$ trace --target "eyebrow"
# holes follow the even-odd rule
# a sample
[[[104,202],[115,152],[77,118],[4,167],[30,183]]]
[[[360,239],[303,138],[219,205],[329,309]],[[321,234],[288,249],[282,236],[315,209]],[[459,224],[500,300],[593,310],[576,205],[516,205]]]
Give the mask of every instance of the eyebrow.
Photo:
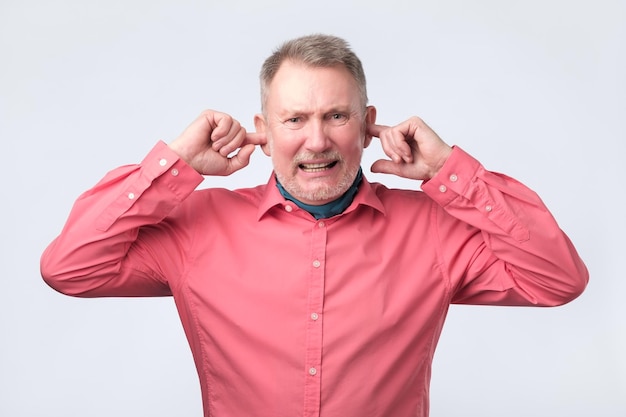
[[[351,114],[357,114],[359,113],[357,109],[352,109],[350,105],[342,105],[338,106],[333,106],[321,112],[325,115],[328,114],[336,113]],[[301,108],[293,108],[289,109],[284,109],[275,113],[281,117],[285,117],[291,115],[309,115],[315,113],[315,111],[307,111]]]

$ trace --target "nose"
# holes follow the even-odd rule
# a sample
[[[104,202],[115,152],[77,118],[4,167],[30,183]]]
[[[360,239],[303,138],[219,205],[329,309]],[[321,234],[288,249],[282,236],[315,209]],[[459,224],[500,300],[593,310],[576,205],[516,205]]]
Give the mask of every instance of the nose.
[[[326,150],[330,147],[331,140],[328,136],[326,127],[323,121],[319,120],[310,120],[308,124],[308,128],[306,131],[306,137],[305,146],[309,151],[314,152],[322,152]]]

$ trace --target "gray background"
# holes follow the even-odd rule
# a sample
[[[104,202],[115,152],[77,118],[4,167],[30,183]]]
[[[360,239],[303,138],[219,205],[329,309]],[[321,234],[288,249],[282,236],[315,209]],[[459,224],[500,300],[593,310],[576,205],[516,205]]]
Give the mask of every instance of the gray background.
[[[626,6],[624,1],[372,1],[199,1],[177,0],[133,1],[87,1],[1,0],[0,5],[0,135],[2,142],[0,262],[0,416],[200,416],[202,411],[195,369],[171,299],[75,299],[56,294],[41,281],[38,268],[39,255],[61,228],[75,198],[116,165],[138,162],[159,138],[169,142],[206,107],[228,112],[252,130],[252,117],[259,109],[257,74],[263,59],[283,40],[317,31],[345,36],[363,60],[369,84],[370,102],[379,108],[379,123],[396,124],[414,114],[423,117],[447,142],[464,147],[490,169],[514,176],[538,192],[576,245],[592,274],[589,288],[576,302],[554,309],[453,306],[435,359],[432,386],[432,416],[584,416],[623,417],[626,413],[626,309],[622,301],[626,285],[622,264],[625,254],[624,172],[626,97]],[[201,185],[248,186],[267,180],[271,163],[258,149],[250,167],[229,178],[208,179]],[[368,174],[368,178],[403,188],[416,186],[405,180]],[[380,146],[366,150],[364,168],[381,156]]]

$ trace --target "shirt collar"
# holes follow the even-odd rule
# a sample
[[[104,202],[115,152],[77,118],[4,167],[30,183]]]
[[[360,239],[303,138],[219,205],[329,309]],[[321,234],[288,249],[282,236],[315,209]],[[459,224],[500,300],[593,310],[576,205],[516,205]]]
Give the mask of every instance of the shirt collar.
[[[364,174],[358,191],[349,207],[344,212],[344,214],[352,211],[361,205],[372,207],[384,215],[386,212],[383,204],[377,195],[372,184],[368,182]],[[276,185],[276,181],[274,172],[272,172],[261,197],[257,213],[257,219],[259,220],[274,207],[278,205],[283,206],[288,201],[280,193]]]

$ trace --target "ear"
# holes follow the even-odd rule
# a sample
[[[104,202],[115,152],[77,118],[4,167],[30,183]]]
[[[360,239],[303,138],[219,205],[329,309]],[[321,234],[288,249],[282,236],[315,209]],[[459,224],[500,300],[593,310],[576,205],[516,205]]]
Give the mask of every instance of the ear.
[[[368,126],[374,124],[375,124],[377,112],[376,108],[373,106],[366,106],[365,123],[365,131],[364,148],[367,148],[370,144],[372,140],[373,136],[368,133]]]
[[[254,118],[254,122],[255,128],[257,133],[263,133],[267,135],[267,124],[265,118],[262,114],[255,114]],[[269,138],[268,142],[262,145],[261,144],[261,148],[267,156],[271,156],[270,148],[269,143]]]

